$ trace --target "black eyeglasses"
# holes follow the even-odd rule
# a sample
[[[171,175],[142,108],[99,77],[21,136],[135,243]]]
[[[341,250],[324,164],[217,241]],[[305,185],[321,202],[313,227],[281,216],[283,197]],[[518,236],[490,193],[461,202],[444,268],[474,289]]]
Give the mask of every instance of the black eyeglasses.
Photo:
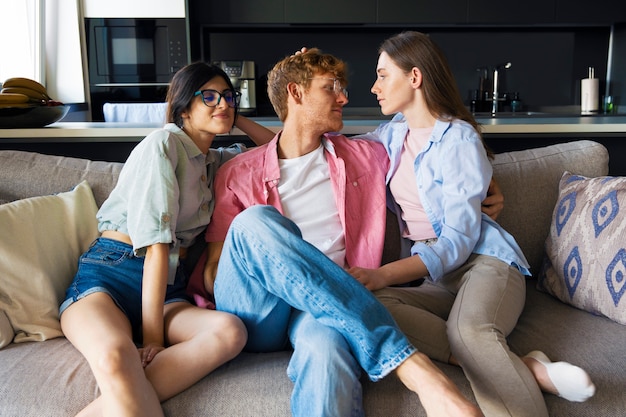
[[[202,98],[204,104],[209,107],[214,107],[218,106],[223,97],[229,107],[233,108],[237,106],[240,93],[237,91],[230,90],[226,90],[221,93],[218,91],[211,89],[204,89],[206,90],[201,90],[194,93],[194,97],[200,95]]]

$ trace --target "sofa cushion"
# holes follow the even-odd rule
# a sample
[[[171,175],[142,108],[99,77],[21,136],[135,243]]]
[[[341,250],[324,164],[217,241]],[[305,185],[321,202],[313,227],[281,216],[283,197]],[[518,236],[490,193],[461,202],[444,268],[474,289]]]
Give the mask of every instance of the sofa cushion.
[[[589,178],[565,172],[559,184],[559,199],[553,213],[550,233],[546,241],[546,262],[539,281],[542,288],[562,301],[589,312],[606,316],[622,324],[626,323],[626,177],[609,177]]]
[[[116,183],[123,164],[116,162],[91,161],[84,159],[51,155],[22,151],[2,150],[0,154],[0,201],[8,202],[36,196],[42,196],[67,191],[82,181],[87,181],[91,188],[98,208],[106,198]]]
[[[607,149],[599,143],[587,140],[581,140],[573,142],[557,144],[545,147],[497,154],[493,162],[494,177],[499,183],[505,198],[505,207],[498,218],[498,223],[514,236],[530,264],[532,273],[536,276],[541,268],[544,256],[544,244],[549,232],[552,212],[556,202],[558,193],[558,183],[564,171],[568,170],[577,174],[592,177],[607,175],[609,158]]]
[[[14,342],[20,342],[33,340],[40,341],[62,335],[58,317],[58,307],[76,271],[78,258],[98,235],[96,215],[97,209],[92,192],[87,182],[82,182],[72,190],[55,195],[29,198],[5,204],[0,206],[0,223],[2,227],[3,237],[0,241],[0,309],[6,313],[15,333]],[[3,334],[0,339],[8,337]]]

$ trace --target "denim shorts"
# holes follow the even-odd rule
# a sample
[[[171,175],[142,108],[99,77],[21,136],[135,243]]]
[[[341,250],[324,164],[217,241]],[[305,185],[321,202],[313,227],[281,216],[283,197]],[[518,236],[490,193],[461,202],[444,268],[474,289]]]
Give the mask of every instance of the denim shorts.
[[[140,341],[141,331],[141,307],[142,301],[141,294],[144,258],[135,256],[131,245],[107,238],[98,238],[92,244],[88,251],[79,258],[78,269],[73,281],[66,291],[65,298],[60,307],[60,315],[73,303],[93,293],[102,292],[108,294],[129,319],[133,330],[133,335],[136,341]],[[184,268],[179,264],[174,284],[168,285],[165,300],[165,304],[180,301],[191,302],[191,298],[187,294],[186,289],[187,279],[184,272]]]

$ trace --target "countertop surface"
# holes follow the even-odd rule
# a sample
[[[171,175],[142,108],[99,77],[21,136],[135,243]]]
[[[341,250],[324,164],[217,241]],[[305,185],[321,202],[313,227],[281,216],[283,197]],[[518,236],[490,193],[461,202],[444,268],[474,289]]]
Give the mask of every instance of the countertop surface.
[[[590,116],[513,116],[498,117],[477,117],[477,121],[482,125],[483,133],[487,135],[528,134],[574,134],[579,135],[590,134],[626,136],[626,115]],[[139,141],[153,130],[162,126],[157,124],[108,123],[102,122],[61,122],[40,128],[0,129],[0,140],[12,142],[34,142],[42,140],[60,142],[134,142]],[[382,117],[360,116],[346,116],[342,133],[352,135],[371,131],[387,119]],[[281,129],[282,123],[275,117],[252,117],[250,118],[276,132]],[[240,130],[235,129],[229,134],[236,136],[245,135]]]

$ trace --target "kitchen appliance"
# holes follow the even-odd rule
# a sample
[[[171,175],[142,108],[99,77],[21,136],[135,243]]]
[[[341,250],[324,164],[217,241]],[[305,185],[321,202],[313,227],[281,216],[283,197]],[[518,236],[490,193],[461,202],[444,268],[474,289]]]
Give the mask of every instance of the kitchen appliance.
[[[234,86],[241,94],[239,102],[239,113],[246,115],[252,115],[256,113],[256,91],[255,62],[247,60],[230,60],[226,61],[220,61],[213,63],[223,69],[229,77]]]
[[[179,69],[190,62],[190,55],[188,43],[188,24],[186,18],[85,18],[88,68],[92,117],[94,121],[104,120],[102,108],[104,103],[124,103],[135,102],[148,103],[165,101],[168,86],[174,73]]]

